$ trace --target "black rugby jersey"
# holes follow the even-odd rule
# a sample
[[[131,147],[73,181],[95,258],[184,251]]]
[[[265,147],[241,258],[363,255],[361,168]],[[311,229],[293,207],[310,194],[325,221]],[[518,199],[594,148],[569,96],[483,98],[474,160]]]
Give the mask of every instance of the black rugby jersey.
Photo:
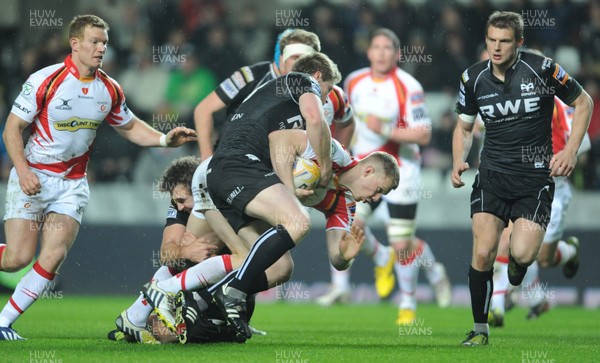
[[[509,174],[524,175],[550,175],[549,163],[553,155],[551,125],[554,106],[554,96],[558,97],[567,104],[571,104],[580,94],[582,89],[578,82],[567,74],[562,67],[549,58],[524,51],[520,51],[515,62],[506,72],[504,83],[492,74],[491,62],[483,61],[475,64],[462,73],[460,84],[459,97],[456,107],[456,113],[473,116],[479,114],[485,125],[486,133],[481,154],[480,168],[485,168]]]
[[[248,66],[241,67],[221,83],[215,90],[217,95],[227,106],[226,112],[229,117],[252,91],[263,84],[277,77],[269,61],[264,61]]]
[[[191,213],[177,210],[177,206],[172,199],[168,209],[165,227],[176,224],[180,224],[186,227],[190,214]]]
[[[252,155],[270,166],[269,145],[268,135],[273,131],[287,129],[306,129],[306,123],[300,112],[299,105],[299,99],[302,94],[311,93],[321,97],[320,87],[316,80],[304,73],[292,72],[277,78],[256,89],[238,108],[229,120],[219,146],[215,151],[215,157],[239,155]]]

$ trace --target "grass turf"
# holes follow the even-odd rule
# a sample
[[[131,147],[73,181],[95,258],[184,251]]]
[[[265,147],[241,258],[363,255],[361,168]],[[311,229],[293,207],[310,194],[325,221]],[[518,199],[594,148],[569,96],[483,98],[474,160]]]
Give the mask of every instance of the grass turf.
[[[271,362],[275,363],[344,362],[539,362],[553,363],[571,361],[591,362],[600,360],[600,311],[571,307],[555,308],[534,321],[525,321],[526,310],[517,308],[506,315],[504,328],[493,328],[489,347],[467,348],[458,346],[471,326],[471,311],[465,307],[440,309],[432,305],[419,305],[417,324],[411,327],[398,328],[394,324],[397,309],[390,304],[337,306],[327,309],[310,304],[258,304],[253,321],[253,326],[268,331],[268,336],[255,336],[245,344],[174,345],[152,346],[108,341],[105,334],[114,327],[114,318],[134,300],[126,297],[99,297],[65,296],[55,299],[38,301],[13,327],[28,340],[16,342],[0,342],[0,362],[171,362],[176,360],[215,362]],[[7,301],[8,296],[2,295],[0,301]]]

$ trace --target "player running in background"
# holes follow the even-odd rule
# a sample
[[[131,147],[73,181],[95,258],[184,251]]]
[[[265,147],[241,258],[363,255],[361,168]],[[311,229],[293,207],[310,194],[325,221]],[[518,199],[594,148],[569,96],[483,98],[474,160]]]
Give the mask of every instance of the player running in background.
[[[528,267],[538,255],[550,216],[554,187],[553,176],[570,176],[576,162],[576,154],[590,121],[592,100],[576,81],[551,59],[518,50],[524,43],[523,33],[524,23],[521,14],[509,12],[495,12],[487,19],[485,39],[490,60],[476,63],[462,74],[457,105],[458,120],[453,137],[453,168],[451,180],[455,189],[464,186],[460,175],[470,167],[465,160],[471,146],[474,121],[478,113],[485,124],[486,132],[479,170],[474,182],[471,197],[471,212],[473,227],[473,254],[469,271],[469,285],[474,323],[473,329],[462,343],[463,347],[488,345],[489,329],[487,322],[490,298],[493,290],[493,265],[502,231],[511,220],[514,224],[509,244],[509,258],[508,275],[510,283],[515,286],[521,283]],[[553,155],[551,136],[551,123],[554,106],[554,95],[575,108],[572,133],[563,150]]]
[[[175,128],[165,135],[153,129],[137,117],[127,108],[120,85],[100,69],[107,45],[109,27],[105,21],[95,15],[81,15],[74,18],[69,27],[69,39],[71,51],[63,63],[50,66],[32,74],[25,83],[9,114],[3,136],[9,154],[14,165],[7,188],[5,221],[6,245],[0,245],[0,269],[4,271],[17,271],[29,264],[35,255],[38,237],[41,241],[40,254],[32,269],[21,280],[0,315],[0,340],[22,340],[11,326],[51,283],[77,235],[83,214],[89,200],[89,187],[85,176],[92,144],[98,128],[104,119],[123,137],[141,146],[175,147],[196,139],[195,131],[181,127]],[[31,134],[25,147],[22,140],[23,131],[31,125]]]
[[[401,296],[397,324],[411,324],[416,318],[416,300],[415,296],[419,267],[423,267],[430,282],[435,288],[438,303],[442,306],[450,305],[450,287],[443,265],[437,262],[428,244],[415,236],[415,217],[421,189],[420,170],[421,166],[420,145],[427,145],[431,136],[431,123],[425,106],[423,89],[416,79],[398,67],[400,45],[398,37],[388,29],[379,29],[372,34],[367,55],[371,64],[368,68],[358,70],[350,74],[345,82],[345,88],[357,119],[356,140],[352,147],[354,155],[360,158],[374,151],[385,151],[395,156],[398,161],[401,176],[399,187],[384,197],[391,217],[387,225],[387,234],[392,247],[385,247],[375,238],[369,227],[365,228],[366,241],[362,251],[372,257],[375,264],[376,288],[380,297],[385,298],[392,292],[394,285],[394,268],[397,272]],[[323,305],[329,305],[348,294],[350,287],[348,271],[339,272],[332,268],[332,291],[318,300]],[[364,228],[368,218],[380,203],[358,204],[355,223]]]
[[[579,265],[579,241],[574,235],[562,240],[566,223],[566,215],[572,196],[571,186],[567,177],[563,176],[554,176],[555,192],[551,208],[552,212],[550,219],[537,260],[530,265],[521,285],[522,292],[521,296],[526,298],[526,302],[530,308],[527,319],[535,319],[549,309],[549,304],[539,279],[539,268],[538,263],[543,267],[561,266],[565,277],[573,278],[577,272]],[[492,326],[500,327],[504,325],[505,302],[510,291],[508,276],[508,246],[513,226],[511,222],[509,227],[504,230],[501,237],[494,269],[493,292],[488,317],[488,323]],[[564,148],[570,135],[574,109],[561,101],[556,97],[552,121],[552,135],[553,151],[555,155]],[[586,133],[577,154],[577,156],[589,150],[591,144],[589,137]]]

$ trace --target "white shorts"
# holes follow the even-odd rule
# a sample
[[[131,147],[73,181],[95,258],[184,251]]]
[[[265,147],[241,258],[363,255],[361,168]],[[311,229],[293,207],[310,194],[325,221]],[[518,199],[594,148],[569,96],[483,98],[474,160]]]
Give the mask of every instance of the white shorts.
[[[199,213],[203,213],[207,210],[215,210],[217,209],[209,195],[207,183],[207,172],[208,166],[212,158],[212,156],[205,160],[199,165],[194,173],[192,180],[192,194],[194,202],[194,206],[192,212],[196,215]]]
[[[425,191],[421,182],[421,177],[420,168],[415,167],[412,165],[408,165],[404,166],[400,166],[400,181],[398,187],[386,195],[382,196],[384,200],[391,204],[399,204],[403,205],[418,204],[419,200],[427,198],[428,191]]]
[[[564,177],[554,177],[555,185],[555,189],[553,201],[551,207],[551,216],[550,221],[547,227],[543,242],[546,244],[550,244],[561,239],[565,230],[567,210],[572,196],[572,190],[569,181]]]
[[[88,204],[90,193],[87,178],[73,179],[66,179],[45,174],[33,168],[29,169],[36,173],[42,187],[39,194],[32,196],[27,196],[21,189],[18,176],[14,167],[13,167],[10,173],[7,189],[4,220],[15,219],[21,219],[34,220],[40,222],[44,220],[43,216],[51,212],[67,215],[73,218],[79,223],[81,223],[84,211]]]

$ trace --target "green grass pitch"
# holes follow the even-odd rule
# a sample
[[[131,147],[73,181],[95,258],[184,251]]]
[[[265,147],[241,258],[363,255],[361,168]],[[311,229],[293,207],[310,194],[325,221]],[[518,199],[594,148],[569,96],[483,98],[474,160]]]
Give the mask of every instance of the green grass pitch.
[[[488,347],[470,348],[460,347],[459,343],[471,326],[470,308],[462,307],[440,309],[432,305],[419,305],[417,324],[411,327],[399,328],[393,324],[397,311],[395,306],[387,303],[376,305],[351,305],[322,308],[312,304],[289,304],[285,303],[259,304],[252,322],[254,326],[267,331],[268,336],[255,336],[245,344],[173,345],[151,346],[108,341],[105,334],[113,328],[115,317],[134,300],[130,297],[88,297],[67,295],[56,299],[38,301],[13,327],[28,340],[16,342],[0,342],[0,362],[172,362],[176,361],[301,363],[318,362],[542,362],[600,362],[600,311],[571,307],[558,307],[534,321],[525,321],[526,309],[517,308],[506,315],[504,328],[493,329]],[[8,295],[1,295],[1,302],[7,301]]]

